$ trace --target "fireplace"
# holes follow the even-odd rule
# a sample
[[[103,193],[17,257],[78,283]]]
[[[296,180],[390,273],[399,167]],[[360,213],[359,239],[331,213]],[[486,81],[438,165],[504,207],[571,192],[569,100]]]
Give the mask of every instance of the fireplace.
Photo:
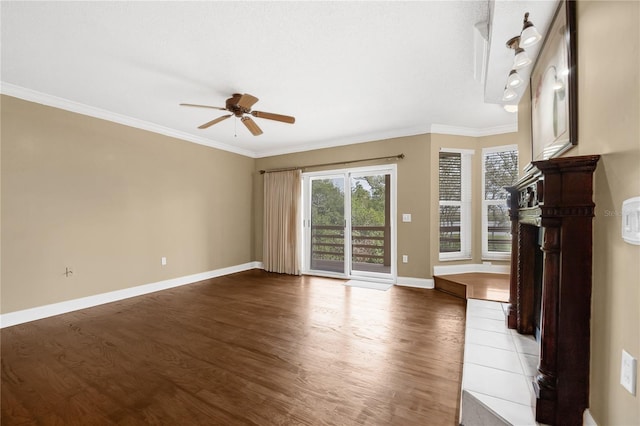
[[[562,158],[533,162],[525,175],[512,187],[508,187],[512,237],[512,249],[510,303],[506,325],[522,334],[534,334],[541,345],[537,376],[532,383],[536,396],[535,413],[537,422],[548,424],[581,425],[584,410],[588,407],[589,385],[591,284],[593,199],[593,174],[600,156],[583,156]]]

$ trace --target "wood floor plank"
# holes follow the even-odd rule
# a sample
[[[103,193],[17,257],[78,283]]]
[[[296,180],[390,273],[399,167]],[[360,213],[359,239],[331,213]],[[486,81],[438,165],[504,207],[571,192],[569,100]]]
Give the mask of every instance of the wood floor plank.
[[[1,333],[1,424],[129,424],[380,425],[457,425],[464,339],[465,301],[436,291],[397,287],[385,292],[344,286],[342,281],[316,277],[294,277],[253,270],[3,329]]]

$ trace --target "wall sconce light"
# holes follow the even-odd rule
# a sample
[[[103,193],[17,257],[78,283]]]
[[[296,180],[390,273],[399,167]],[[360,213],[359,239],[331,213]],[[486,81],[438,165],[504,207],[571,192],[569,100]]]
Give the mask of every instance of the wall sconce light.
[[[520,36],[516,36],[507,41],[507,47],[515,50],[515,56],[513,66],[512,68],[516,70],[521,69],[527,66],[533,62],[523,48],[519,46],[520,40]]]
[[[524,47],[528,47],[533,45],[543,38],[529,19],[529,11],[524,14],[523,27],[520,35],[513,37],[506,42],[507,47],[516,51],[512,68],[508,76],[502,100],[506,102],[514,101],[519,96],[514,89],[520,87],[524,82],[517,71],[531,64],[532,60],[524,49]]]
[[[511,88],[507,86],[505,86],[505,90],[503,96],[503,101],[509,101],[513,100],[517,97],[517,93]]]
[[[523,80],[515,69],[512,69],[507,79],[507,87],[514,88],[516,88],[520,86],[524,83],[524,80]]]
[[[524,48],[529,47],[535,44],[541,40],[542,36],[541,36],[532,22],[528,20],[529,12],[524,14],[523,29],[520,36],[520,46]]]

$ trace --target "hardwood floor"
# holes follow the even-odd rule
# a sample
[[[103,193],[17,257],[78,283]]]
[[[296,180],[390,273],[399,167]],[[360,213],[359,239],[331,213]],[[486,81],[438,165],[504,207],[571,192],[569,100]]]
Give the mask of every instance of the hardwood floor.
[[[436,289],[462,298],[504,302],[509,303],[510,285],[510,278],[509,274],[482,273],[463,273],[461,274],[453,274],[438,276],[434,276],[435,286]]]
[[[457,425],[464,339],[465,302],[452,296],[429,290],[395,287],[386,292],[342,286],[343,281],[314,277],[293,277],[253,270],[3,329],[1,333],[1,424],[91,424],[324,425]]]

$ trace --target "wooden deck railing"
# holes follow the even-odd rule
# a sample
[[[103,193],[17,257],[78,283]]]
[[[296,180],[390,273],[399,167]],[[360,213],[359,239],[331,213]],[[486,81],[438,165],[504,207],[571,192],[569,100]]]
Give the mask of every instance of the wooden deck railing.
[[[376,263],[386,265],[390,265],[390,241],[388,228],[384,226],[352,226],[352,259],[355,261],[369,263]],[[312,259],[324,259],[333,260],[344,259],[344,227],[331,225],[314,225],[311,229],[311,249]]]

